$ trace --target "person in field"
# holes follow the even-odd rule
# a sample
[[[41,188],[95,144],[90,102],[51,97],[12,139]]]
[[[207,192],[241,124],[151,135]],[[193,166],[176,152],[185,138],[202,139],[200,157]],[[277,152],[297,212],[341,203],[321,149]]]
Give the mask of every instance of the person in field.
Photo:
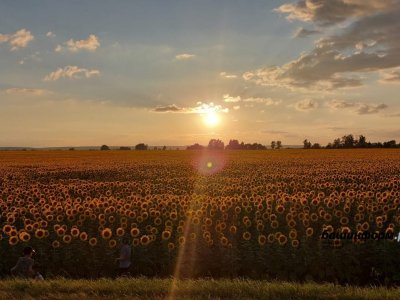
[[[119,276],[123,276],[124,277],[129,276],[129,268],[131,264],[131,254],[132,250],[130,245],[129,244],[129,239],[125,237],[125,238],[122,239],[122,246],[120,250],[120,254],[119,258],[117,258],[118,263],[119,261]]]
[[[11,270],[11,274],[14,276],[24,278],[33,278],[35,274],[35,272],[33,268],[34,264],[34,259],[32,258],[35,253],[35,252],[32,247],[25,247],[23,251],[23,256],[19,258],[16,264]]]

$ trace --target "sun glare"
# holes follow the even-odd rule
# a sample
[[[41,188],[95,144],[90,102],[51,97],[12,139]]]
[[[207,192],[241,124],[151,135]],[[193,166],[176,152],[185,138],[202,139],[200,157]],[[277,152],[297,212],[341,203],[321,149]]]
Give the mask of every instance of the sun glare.
[[[206,125],[211,126],[216,126],[219,122],[219,117],[217,113],[213,111],[212,112],[208,112],[204,117],[204,122],[205,120]]]

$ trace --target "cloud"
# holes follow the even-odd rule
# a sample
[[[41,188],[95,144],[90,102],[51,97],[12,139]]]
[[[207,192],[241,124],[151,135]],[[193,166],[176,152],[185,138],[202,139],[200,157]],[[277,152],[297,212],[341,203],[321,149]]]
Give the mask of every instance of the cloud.
[[[285,14],[287,14],[287,19],[291,21],[294,20],[298,20],[306,22],[315,22],[323,26],[333,25],[352,17],[361,17],[370,15],[390,9],[394,5],[396,4],[397,0],[316,0],[301,0],[295,3],[290,3],[284,4],[277,8],[275,11]]]
[[[44,89],[30,88],[19,88],[15,87],[13,88],[9,88],[4,90],[5,93],[9,95],[23,95],[27,96],[31,95],[36,96],[41,96],[49,93],[49,91]]]
[[[335,110],[344,109],[350,109],[355,113],[361,115],[370,114],[374,114],[378,113],[382,110],[386,109],[388,106],[385,104],[369,104],[357,102],[351,102],[343,100],[333,100],[327,103],[328,107],[329,107]]]
[[[194,54],[182,53],[184,54],[179,54],[175,56],[175,59],[178,60],[189,60],[195,58],[195,55]]]
[[[295,103],[294,107],[299,111],[309,111],[314,109],[318,107],[318,103],[311,99],[306,99],[299,101]]]
[[[34,41],[34,37],[31,33],[31,32],[25,29],[21,29],[13,34],[0,34],[0,43],[8,43],[11,47],[11,51],[13,51],[17,50],[21,48],[25,48],[33,39]]]
[[[390,10],[358,19],[337,34],[319,40],[311,51],[302,54],[296,59],[280,66],[274,66],[258,69],[244,73],[243,78],[258,85],[284,87],[292,89],[333,90],[339,88],[359,87],[363,85],[364,74],[375,72],[400,66],[400,58],[399,54],[400,42],[400,4],[393,6]]]
[[[237,75],[231,74],[229,74],[225,72],[221,72],[220,75],[222,77],[226,79],[236,79],[237,77]]]
[[[230,94],[227,94],[223,95],[224,102],[230,103],[234,103],[239,102],[241,101],[241,97],[239,96],[234,97],[229,95]]]
[[[55,38],[56,36],[56,34],[50,31],[46,33],[46,37],[51,38]]]
[[[296,32],[294,36],[294,37],[305,38],[309,36],[322,33],[320,30],[315,29],[311,29],[311,30],[303,28],[299,28]]]
[[[100,71],[95,69],[91,70],[86,69],[77,67],[78,66],[67,66],[63,68],[58,68],[56,71],[52,72],[44,77],[44,81],[55,81],[61,78],[79,79],[82,78],[89,78],[93,76],[98,76],[100,73]]]
[[[77,52],[81,50],[91,51],[95,51],[99,46],[100,48],[100,43],[97,36],[93,34],[92,34],[85,40],[79,40],[75,41],[71,39],[64,43],[64,47],[60,46],[62,45],[57,45],[56,49],[55,47],[55,52],[59,52],[63,50],[65,47],[68,51],[73,52]]]
[[[397,69],[389,71],[385,71],[381,72],[381,77],[380,82],[383,83],[400,83],[400,68],[398,69]]]
[[[262,130],[262,133],[277,134],[287,134],[290,132],[285,131],[275,130]]]
[[[239,96],[231,96],[228,94],[224,94],[223,96],[224,102],[229,103],[236,103],[240,102],[249,103],[262,103],[266,105],[266,106],[275,105],[279,105],[281,102],[281,100],[273,100],[272,98],[252,97],[242,98]],[[252,107],[252,105],[244,105],[248,107]]]
[[[162,106],[158,106],[152,109],[151,111],[156,112],[179,113],[186,113],[205,114],[213,112],[222,113],[226,113],[230,112],[228,108],[224,108],[220,105],[216,105],[212,102],[208,103],[197,102],[197,105],[193,107],[178,107],[178,106],[174,104]]]
[[[263,103],[267,106],[276,105],[278,105],[283,101],[279,100],[274,100],[271,98],[254,97],[251,97],[243,99],[243,102],[258,103]]]
[[[180,112],[184,110],[184,109],[175,105],[176,104],[170,104],[172,105],[160,106],[159,106],[153,109],[154,112]]]

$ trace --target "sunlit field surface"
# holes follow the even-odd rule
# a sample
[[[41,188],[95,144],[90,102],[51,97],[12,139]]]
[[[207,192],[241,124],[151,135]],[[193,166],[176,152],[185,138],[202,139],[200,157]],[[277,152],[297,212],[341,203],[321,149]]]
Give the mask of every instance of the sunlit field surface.
[[[6,276],[26,245],[33,246],[37,252],[35,259],[45,277],[57,276],[92,278],[115,276],[117,267],[114,260],[118,256],[122,237],[129,237],[133,245],[131,274],[160,277],[174,276],[178,278],[234,278],[273,279],[304,282],[309,281],[360,284],[396,284],[400,282],[400,243],[395,241],[325,240],[320,238],[323,231],[355,232],[362,231],[393,232],[396,237],[400,229],[400,152],[396,150],[371,149],[361,150],[283,150],[258,151],[23,151],[19,152],[5,151],[0,153],[0,271],[2,276]]]

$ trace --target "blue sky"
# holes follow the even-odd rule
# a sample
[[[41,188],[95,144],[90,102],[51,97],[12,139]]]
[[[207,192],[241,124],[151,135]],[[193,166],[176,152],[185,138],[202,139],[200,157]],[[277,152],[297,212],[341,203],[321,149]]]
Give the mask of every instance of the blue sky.
[[[231,138],[267,144],[273,139],[280,139],[285,144],[300,144],[305,137],[324,144],[336,137],[349,133],[366,135],[370,140],[399,139],[398,123],[400,112],[398,96],[400,78],[397,36],[399,21],[386,21],[400,12],[398,1],[344,0],[325,1],[307,0],[295,2],[278,1],[102,1],[0,1],[0,146],[55,146],[108,144],[113,145],[131,145],[141,142],[159,145],[205,143],[211,138],[220,138],[227,141]],[[211,116],[218,121],[209,122]]]

